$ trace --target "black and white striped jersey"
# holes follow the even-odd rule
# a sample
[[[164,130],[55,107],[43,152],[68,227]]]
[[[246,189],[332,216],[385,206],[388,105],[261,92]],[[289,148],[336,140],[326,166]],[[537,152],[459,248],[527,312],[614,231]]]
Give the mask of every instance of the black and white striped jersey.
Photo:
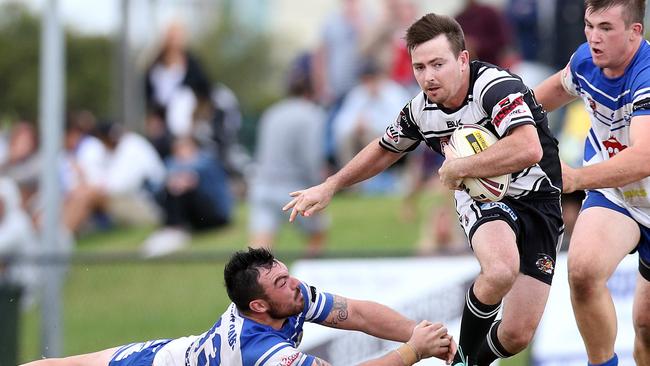
[[[550,133],[545,111],[536,101],[532,92],[519,77],[493,65],[479,61],[471,61],[470,66],[470,82],[468,94],[461,106],[453,110],[447,109],[428,100],[424,92],[420,93],[403,108],[393,124],[388,126],[384,135],[380,141],[380,145],[387,150],[398,153],[412,151],[422,141],[438,153],[442,152],[456,126],[467,124],[478,124],[488,129],[499,138],[506,136],[511,129],[524,124],[532,124],[536,126],[543,151],[543,158],[539,163],[518,172],[512,173],[511,183],[506,195],[515,198],[525,197],[532,198],[557,198],[561,192],[561,172],[557,142]]]

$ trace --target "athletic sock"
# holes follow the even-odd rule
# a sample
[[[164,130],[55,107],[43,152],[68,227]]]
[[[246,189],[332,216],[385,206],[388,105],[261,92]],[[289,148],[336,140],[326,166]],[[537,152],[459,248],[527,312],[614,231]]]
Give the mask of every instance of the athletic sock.
[[[491,364],[495,360],[499,358],[507,358],[514,355],[506,350],[498,339],[498,327],[500,326],[501,320],[499,320],[493,323],[480,348],[476,356],[477,366],[486,366]]]
[[[492,305],[484,304],[476,297],[473,290],[474,284],[472,284],[467,292],[465,305],[462,316],[459,343],[459,348],[464,352],[464,356],[469,358],[471,362],[476,359],[476,355],[499,311],[502,302]],[[462,362],[459,351],[453,362]]]
[[[618,364],[618,360],[617,355],[618,354],[614,353],[613,357],[609,360],[603,363],[598,364],[594,364],[588,363],[588,366],[617,366]]]

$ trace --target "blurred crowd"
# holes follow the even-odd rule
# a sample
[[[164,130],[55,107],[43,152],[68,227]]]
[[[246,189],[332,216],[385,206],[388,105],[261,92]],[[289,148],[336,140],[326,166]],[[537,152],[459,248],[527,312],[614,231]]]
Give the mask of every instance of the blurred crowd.
[[[404,39],[405,29],[424,13],[415,0],[382,0],[382,12],[374,16],[363,10],[361,0],[340,0],[338,8],[323,22],[317,47],[298,54],[287,68],[283,98],[268,108],[259,119],[254,153],[249,154],[238,140],[243,117],[235,92],[207,76],[200,60],[189,51],[186,33],[179,23],[167,27],[158,53],[146,70],[142,88],[147,111],[143,131],[128,131],[120,121],[112,121],[87,110],[70,111],[66,116],[64,140],[58,170],[63,205],[61,236],[71,244],[82,233],[125,225],[145,225],[157,228],[141,245],[144,256],[160,256],[186,247],[196,231],[222,228],[232,223],[235,204],[249,202],[248,227],[252,246],[272,246],[279,229],[288,219],[281,208],[289,199],[290,192],[316,184],[348,161],[368,143],[381,135],[405,103],[418,93]],[[530,88],[566,64],[577,45],[583,42],[583,0],[546,1],[543,8],[536,0],[508,0],[502,9],[468,0],[456,17],[463,28],[471,56],[504,67],[520,75]],[[35,122],[18,120],[0,132],[0,254],[26,255],[38,251],[41,208],[38,185],[40,176],[39,134]],[[454,254],[469,251],[454,214],[451,193],[441,188],[435,175],[443,159],[422,146],[386,172],[353,189],[357,194],[400,194],[404,197],[399,218],[405,221],[419,221],[418,201],[424,192],[441,198],[426,214],[417,246],[419,254]],[[326,245],[329,220],[324,214],[299,219],[298,227],[305,235],[307,256],[321,256]],[[553,130],[569,151],[581,149],[580,124],[585,123],[577,113],[565,112],[552,115]],[[26,265],[0,264],[0,274],[29,286],[34,283],[35,270]],[[580,201],[580,196],[568,198],[566,211],[570,234],[571,218]]]

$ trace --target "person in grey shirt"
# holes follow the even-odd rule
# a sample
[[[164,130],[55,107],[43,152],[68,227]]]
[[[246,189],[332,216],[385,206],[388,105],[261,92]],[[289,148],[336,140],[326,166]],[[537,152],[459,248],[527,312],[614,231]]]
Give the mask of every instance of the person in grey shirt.
[[[312,61],[310,55],[301,55],[293,63],[289,71],[287,81],[288,96],[269,108],[263,115],[259,122],[255,161],[255,168],[249,187],[251,245],[269,248],[273,246],[275,236],[282,222],[286,221],[289,216],[281,210],[289,193],[308,185],[316,184],[323,179],[325,165],[324,150],[326,113],[313,100],[313,90],[310,75]],[[326,217],[320,214],[307,218],[301,218],[300,227],[308,237],[307,256],[317,256],[322,253],[328,224]]]

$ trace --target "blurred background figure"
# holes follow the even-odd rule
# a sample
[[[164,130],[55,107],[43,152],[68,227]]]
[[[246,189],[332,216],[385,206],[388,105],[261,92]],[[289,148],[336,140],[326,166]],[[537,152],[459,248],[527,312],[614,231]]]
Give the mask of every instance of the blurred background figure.
[[[503,59],[510,46],[512,41],[510,37],[511,31],[507,20],[500,10],[492,6],[483,4],[475,0],[466,0],[466,4],[463,9],[455,18],[461,26],[464,32],[466,43],[466,47],[470,54],[471,59],[478,59],[499,66],[503,66]]]
[[[410,97],[405,88],[396,82],[387,77],[386,72],[375,59],[369,58],[360,65],[361,74],[360,81],[344,98],[340,109],[333,122],[333,129],[337,166],[344,166],[363,148],[371,141],[383,135],[387,125],[387,121],[409,101]],[[396,189],[397,178],[395,172],[398,167],[388,170],[358,185],[362,192],[371,193],[394,193]]]
[[[21,196],[17,186],[10,178],[0,177],[0,283],[6,283],[21,286],[23,293],[21,307],[26,308],[33,304],[37,298],[40,282],[38,264],[29,260],[40,253],[40,245],[30,218],[28,214],[21,208]],[[14,263],[10,262],[12,258],[18,259]]]
[[[385,131],[388,119],[406,103],[410,100],[410,96],[402,86],[387,77],[385,70],[382,70],[380,65],[375,59],[367,59],[361,65],[360,83],[349,92],[343,100],[342,105],[333,122],[333,127],[337,160],[339,165],[343,166],[348,162],[364,147],[371,141],[381,136]]]
[[[263,115],[259,123],[255,159],[255,172],[250,183],[249,201],[250,205],[250,245],[272,247],[281,225],[288,223],[288,213],[281,211],[290,192],[315,184],[323,179],[325,163],[323,144],[325,140],[325,112],[314,102],[314,92],[311,78],[312,56],[305,54],[298,57],[292,64],[289,70],[286,83],[288,96],[268,109]],[[324,250],[328,221],[324,214],[318,214],[308,218],[301,217],[298,222],[307,237],[307,256],[319,256]]]
[[[152,233],[143,244],[143,251],[146,256],[158,256],[167,254],[185,247],[191,238],[190,232],[223,227],[231,222],[233,200],[225,170],[209,151],[201,150],[196,140],[190,137],[182,137],[175,140],[173,145],[172,154],[166,161],[167,174],[163,185],[157,194],[158,200],[164,212],[164,224],[163,228]]]
[[[325,142],[326,156],[331,166],[336,166],[335,157],[335,143],[332,136],[333,121],[342,103],[345,96],[359,81],[359,66],[362,62],[361,44],[368,34],[371,18],[367,12],[363,10],[361,0],[339,0],[340,8],[327,17],[321,31],[320,40],[315,53],[313,72],[314,90],[317,100],[326,108],[328,117],[326,121]]]
[[[186,44],[186,35],[184,27],[179,22],[173,22],[167,29],[158,55],[146,71],[145,82],[145,94],[147,111],[154,113],[164,120],[165,132],[175,136],[187,136],[192,134],[193,127],[192,122],[194,113],[200,103],[209,103],[210,99],[211,84],[198,61],[188,50]]]
[[[421,15],[415,0],[384,0],[382,9],[381,20],[371,29],[362,47],[363,54],[367,58],[376,59],[389,78],[404,87],[410,95],[415,95],[420,90],[413,75],[410,55],[406,47],[404,36],[407,28]]]
[[[159,53],[147,70],[145,77],[145,91],[147,115],[145,121],[145,134],[164,160],[171,154],[172,146],[177,138],[194,137],[202,149],[211,150],[214,159],[218,160],[221,169],[225,169],[228,176],[237,184],[243,179],[244,169],[249,160],[238,141],[238,135],[242,122],[242,117],[237,98],[230,88],[221,83],[213,84],[198,58],[188,48],[185,28],[180,22],[173,22],[167,28]]]
[[[81,228],[91,217],[95,212],[104,212],[109,218],[112,224],[121,225],[150,226],[158,224],[161,219],[161,212],[153,197],[154,190],[163,184],[165,173],[164,164],[151,144],[143,137],[133,132],[128,132],[121,125],[111,122],[104,122],[97,127],[97,136],[106,150],[106,157],[101,175],[94,184],[87,184],[77,187],[66,202],[65,221],[67,228],[73,233],[78,233]]]
[[[36,196],[41,166],[38,151],[38,136],[37,131],[33,123],[25,121],[17,121],[11,128],[9,134],[7,157],[3,164],[0,167],[0,176],[6,177],[11,179],[17,184],[20,194],[20,204],[30,212],[30,216],[34,215],[37,209]]]
[[[61,167],[61,178],[64,197],[63,206],[63,221],[65,226],[73,232],[78,232],[83,225],[90,224],[98,211],[93,212],[88,218],[80,216],[81,211],[77,211],[77,199],[84,200],[83,196],[89,190],[100,185],[104,176],[108,154],[107,150],[100,140],[90,133],[96,128],[95,117],[88,111],[72,112],[67,120],[64,133],[63,152]]]

